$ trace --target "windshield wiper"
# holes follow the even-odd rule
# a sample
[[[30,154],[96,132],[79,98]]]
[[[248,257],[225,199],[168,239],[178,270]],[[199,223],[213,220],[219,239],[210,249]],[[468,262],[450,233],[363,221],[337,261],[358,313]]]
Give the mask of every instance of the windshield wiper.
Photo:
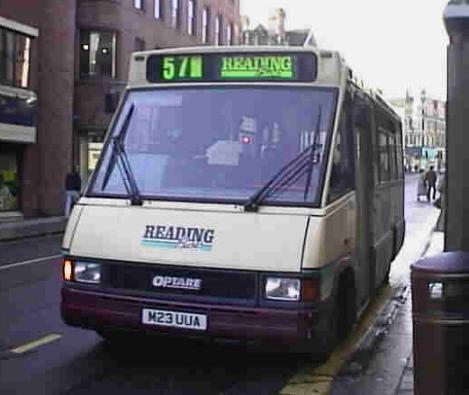
[[[124,143],[130,123],[135,107],[136,106],[132,105],[125,119],[121,129],[117,135],[112,138],[112,142],[113,144],[111,156],[108,167],[103,179],[102,188],[104,190],[108,183],[111,175],[116,165],[119,167],[120,173],[126,190],[131,199],[131,205],[136,205],[140,206],[143,204],[137,183],[130,164],[125,148]],[[119,164],[119,159],[120,161],[120,167]]]
[[[248,199],[244,206],[245,211],[250,212],[257,212],[264,199],[276,193],[281,190],[284,190],[299,180],[304,174],[308,174],[304,192],[304,199],[306,199],[310,186],[313,168],[315,163],[314,156],[315,150],[318,146],[318,141],[322,115],[322,110],[320,106],[316,125],[316,129],[314,134],[313,143],[305,149],[275,174],[261,189]]]

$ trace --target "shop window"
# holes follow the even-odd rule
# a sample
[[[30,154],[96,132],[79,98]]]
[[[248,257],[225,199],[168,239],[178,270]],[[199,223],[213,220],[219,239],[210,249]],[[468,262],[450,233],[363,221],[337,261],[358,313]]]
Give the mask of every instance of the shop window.
[[[13,86],[21,87],[25,88],[29,86],[30,62],[31,39],[27,36],[0,28],[0,83]]]
[[[80,174],[82,175],[82,179],[85,183],[89,177],[95,169],[103,148],[103,142],[105,131],[99,132],[93,132],[82,134],[79,141],[80,163]]]
[[[18,159],[18,154],[16,149],[9,146],[9,144],[0,144],[0,212],[5,211],[13,211],[18,209],[18,165],[17,167]]]
[[[92,31],[82,30],[80,33],[80,77],[106,77],[115,78],[116,74],[115,70],[116,56],[115,50],[116,46],[116,35],[114,32]]]
[[[203,9],[202,18],[202,42],[206,44],[209,42],[210,34],[210,11],[208,7],[204,7]]]

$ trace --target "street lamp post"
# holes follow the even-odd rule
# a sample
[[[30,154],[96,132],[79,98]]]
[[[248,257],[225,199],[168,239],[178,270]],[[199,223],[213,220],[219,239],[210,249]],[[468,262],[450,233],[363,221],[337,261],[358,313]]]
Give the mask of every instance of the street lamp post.
[[[447,80],[448,84],[447,99],[447,131],[446,135],[447,163],[446,187],[447,195],[447,206],[445,242],[445,251],[451,251],[460,250],[469,252],[469,178],[466,171],[469,167],[469,156],[468,152],[469,142],[468,126],[469,122],[469,80],[466,73],[469,68],[469,0],[453,0],[448,3],[444,13],[444,20],[450,39],[450,43],[447,50],[448,66]]]

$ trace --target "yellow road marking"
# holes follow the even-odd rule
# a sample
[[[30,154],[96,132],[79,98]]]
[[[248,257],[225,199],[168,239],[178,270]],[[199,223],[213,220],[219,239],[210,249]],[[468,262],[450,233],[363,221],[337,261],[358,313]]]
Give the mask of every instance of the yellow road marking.
[[[390,286],[383,287],[378,296],[368,307],[354,331],[347,340],[340,344],[325,363],[320,366],[316,366],[309,364],[303,367],[291,378],[289,382],[279,393],[279,395],[327,395],[330,393],[332,382],[337,375],[344,364],[353,352],[357,344],[374,321],[386,303],[394,292]]]
[[[61,335],[57,334],[50,334],[37,340],[28,343],[18,347],[10,350],[11,352],[16,354],[20,354],[24,353],[41,346],[56,341],[62,337]]]

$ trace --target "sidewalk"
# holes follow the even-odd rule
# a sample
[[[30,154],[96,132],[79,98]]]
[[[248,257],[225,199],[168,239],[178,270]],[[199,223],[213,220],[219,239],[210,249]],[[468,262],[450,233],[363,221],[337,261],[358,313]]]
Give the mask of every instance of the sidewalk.
[[[396,391],[396,395],[410,395],[414,393],[413,369],[413,356],[412,351],[407,359],[402,375],[399,385]],[[437,254],[442,252],[444,247],[444,232],[433,232],[428,248],[424,256],[429,256]],[[407,315],[411,315],[407,319],[411,324],[412,320],[411,297],[409,294],[406,304],[408,308],[403,309]]]
[[[64,232],[67,221],[66,217],[61,216],[57,217],[35,218],[11,222],[6,222],[0,223],[0,241],[6,241],[53,234],[59,234]]]

